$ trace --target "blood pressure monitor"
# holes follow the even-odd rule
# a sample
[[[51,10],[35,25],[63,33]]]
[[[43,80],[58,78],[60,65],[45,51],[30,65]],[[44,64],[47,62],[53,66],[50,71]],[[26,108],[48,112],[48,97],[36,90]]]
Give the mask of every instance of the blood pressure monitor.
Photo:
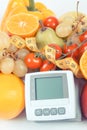
[[[25,79],[25,97],[26,113],[27,119],[31,121],[44,121],[57,120],[72,119],[76,117],[76,110],[75,87],[73,74],[71,71],[65,70],[64,71],[60,70],[61,71],[38,72],[32,73],[30,73],[26,74]]]

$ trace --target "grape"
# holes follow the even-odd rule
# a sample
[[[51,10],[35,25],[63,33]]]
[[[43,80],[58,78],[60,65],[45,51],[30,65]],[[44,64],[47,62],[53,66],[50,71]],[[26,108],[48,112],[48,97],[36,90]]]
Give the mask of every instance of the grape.
[[[87,30],[87,16],[86,16],[81,20],[83,21],[79,23],[78,28],[78,32],[82,32]]]
[[[18,49],[15,45],[11,44],[10,45],[8,49],[7,48],[8,52],[10,52],[15,53],[17,50]]]
[[[11,74],[9,73],[13,72],[14,64],[14,59],[9,57],[5,57],[5,58],[1,60],[0,67],[1,72],[5,74]]]
[[[60,24],[56,27],[56,34],[60,37],[65,37],[69,36],[72,31],[72,27],[70,23],[70,26],[69,24],[65,22],[64,24],[64,22]]]
[[[72,25],[75,20],[75,17],[71,16],[73,17],[69,16],[68,17],[64,17],[64,21],[61,22],[68,23],[70,25],[71,23]]]
[[[73,24],[73,23],[75,20],[75,18],[71,17],[67,17],[64,19],[64,23],[65,22],[69,24]]]
[[[80,44],[79,35],[76,33],[74,33],[68,37],[67,40],[67,45],[74,44],[72,43]]]
[[[4,32],[0,32],[0,50],[4,50],[2,49],[6,48],[4,49],[9,48],[10,44],[9,39],[11,38]]]
[[[14,68],[13,73],[19,77],[21,77],[25,76],[25,75],[28,71],[28,69],[23,60],[19,59],[18,58],[15,62],[15,64]]]
[[[0,50],[0,60],[4,58],[5,50]]]
[[[17,58],[22,59],[23,60],[28,53],[29,55],[29,50],[24,48],[19,50],[15,53],[15,54]]]

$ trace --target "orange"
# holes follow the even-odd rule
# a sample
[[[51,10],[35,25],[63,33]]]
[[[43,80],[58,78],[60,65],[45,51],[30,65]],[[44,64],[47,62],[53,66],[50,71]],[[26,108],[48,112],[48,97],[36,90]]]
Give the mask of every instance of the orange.
[[[19,5],[17,6],[13,9],[11,11],[8,16],[10,17],[10,16],[21,13],[25,13],[32,14],[38,17],[38,19],[43,19],[42,14],[40,11],[28,11],[26,7],[22,5]]]
[[[10,11],[9,16],[14,15],[20,13],[24,12],[22,13],[28,13],[28,11],[26,7],[22,5],[19,5],[17,6],[11,10],[11,13]]]
[[[21,5],[17,5],[16,7],[11,10],[6,18],[5,22],[4,23],[3,25],[2,23],[1,31],[7,32],[6,23],[6,22],[8,19],[9,18],[13,15],[21,13],[21,12],[26,13],[28,12],[25,6]]]
[[[36,33],[39,27],[39,24],[38,19],[35,15],[24,13],[21,13],[14,15],[9,18],[8,19],[6,23],[6,25],[7,31],[13,35],[16,34],[14,35],[18,35],[24,38],[27,37],[34,36]]]
[[[87,78],[87,49],[82,55],[80,59],[80,63],[78,64],[80,64],[80,68],[83,75],[86,80]]]
[[[24,85],[23,81],[13,74],[6,75],[1,73],[0,74],[0,118],[3,119],[11,119],[17,117],[23,110],[25,105],[23,104],[25,104],[24,101]]]
[[[24,6],[28,6],[29,4],[29,0],[9,0],[9,1],[4,14],[1,22],[1,30],[3,31],[4,26],[6,21],[9,14],[16,6],[20,6],[20,5]]]
[[[38,17],[38,19],[43,19],[42,14],[40,11],[28,11],[26,7],[22,5],[19,5],[17,6],[13,9],[12,10],[9,14],[9,16],[10,16],[20,13],[25,13],[32,14]]]
[[[28,11],[30,15],[31,14],[35,15],[38,19],[39,20],[43,20],[43,16],[41,12],[37,11]]]

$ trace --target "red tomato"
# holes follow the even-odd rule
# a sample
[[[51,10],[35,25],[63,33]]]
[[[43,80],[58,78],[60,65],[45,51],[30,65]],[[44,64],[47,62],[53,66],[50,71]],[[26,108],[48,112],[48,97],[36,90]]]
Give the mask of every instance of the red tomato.
[[[62,50],[61,47],[56,44],[50,44],[48,45],[56,50],[55,60],[56,59],[60,58],[62,54]]]
[[[81,57],[81,56],[86,49],[87,51],[87,42],[86,42],[80,46],[79,49],[79,57]]]
[[[56,66],[56,65],[46,59],[45,61],[44,59],[42,66],[40,67],[40,71],[46,71],[55,70]]]
[[[79,38],[81,42],[82,42],[87,39],[87,31],[86,31],[80,35]]]
[[[74,44],[68,46],[66,45],[64,46],[63,50],[64,54],[68,54],[67,56],[69,57],[74,57],[74,58],[77,58],[79,53],[79,49],[76,49],[78,47],[78,45],[74,43]],[[76,49],[74,52],[74,49]],[[71,53],[70,53],[71,52]],[[69,53],[69,54],[68,54]]]
[[[27,67],[29,67],[31,69],[36,69],[41,67],[43,62],[43,60],[39,57],[37,57],[35,53],[29,53],[29,54],[25,56],[24,61]]]
[[[53,16],[50,16],[45,19],[43,24],[47,27],[49,27],[55,30],[56,26],[60,23],[59,22],[57,18]]]
[[[81,103],[81,107],[82,113],[85,118],[87,118],[87,83],[85,83],[82,90],[81,95],[81,100],[80,98]]]

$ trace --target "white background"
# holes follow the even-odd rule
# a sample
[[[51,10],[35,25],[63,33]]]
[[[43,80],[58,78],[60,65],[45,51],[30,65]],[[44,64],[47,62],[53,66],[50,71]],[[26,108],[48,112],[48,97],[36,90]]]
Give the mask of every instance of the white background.
[[[20,130],[18,129],[23,130],[54,130],[52,129],[57,130],[71,130],[75,129],[80,130],[87,130],[87,122],[86,120],[79,122],[54,122],[42,123],[30,122],[26,120],[25,110],[21,115],[16,118],[12,120],[0,120],[0,130]],[[34,0],[36,1],[40,1],[44,3],[57,14],[58,17],[62,15],[64,13],[69,11],[76,10],[76,2],[78,1],[74,0]],[[8,1],[9,0],[0,0],[0,21],[2,17],[7,5]],[[80,12],[87,13],[87,1],[85,0],[78,0],[80,1],[79,8]]]

